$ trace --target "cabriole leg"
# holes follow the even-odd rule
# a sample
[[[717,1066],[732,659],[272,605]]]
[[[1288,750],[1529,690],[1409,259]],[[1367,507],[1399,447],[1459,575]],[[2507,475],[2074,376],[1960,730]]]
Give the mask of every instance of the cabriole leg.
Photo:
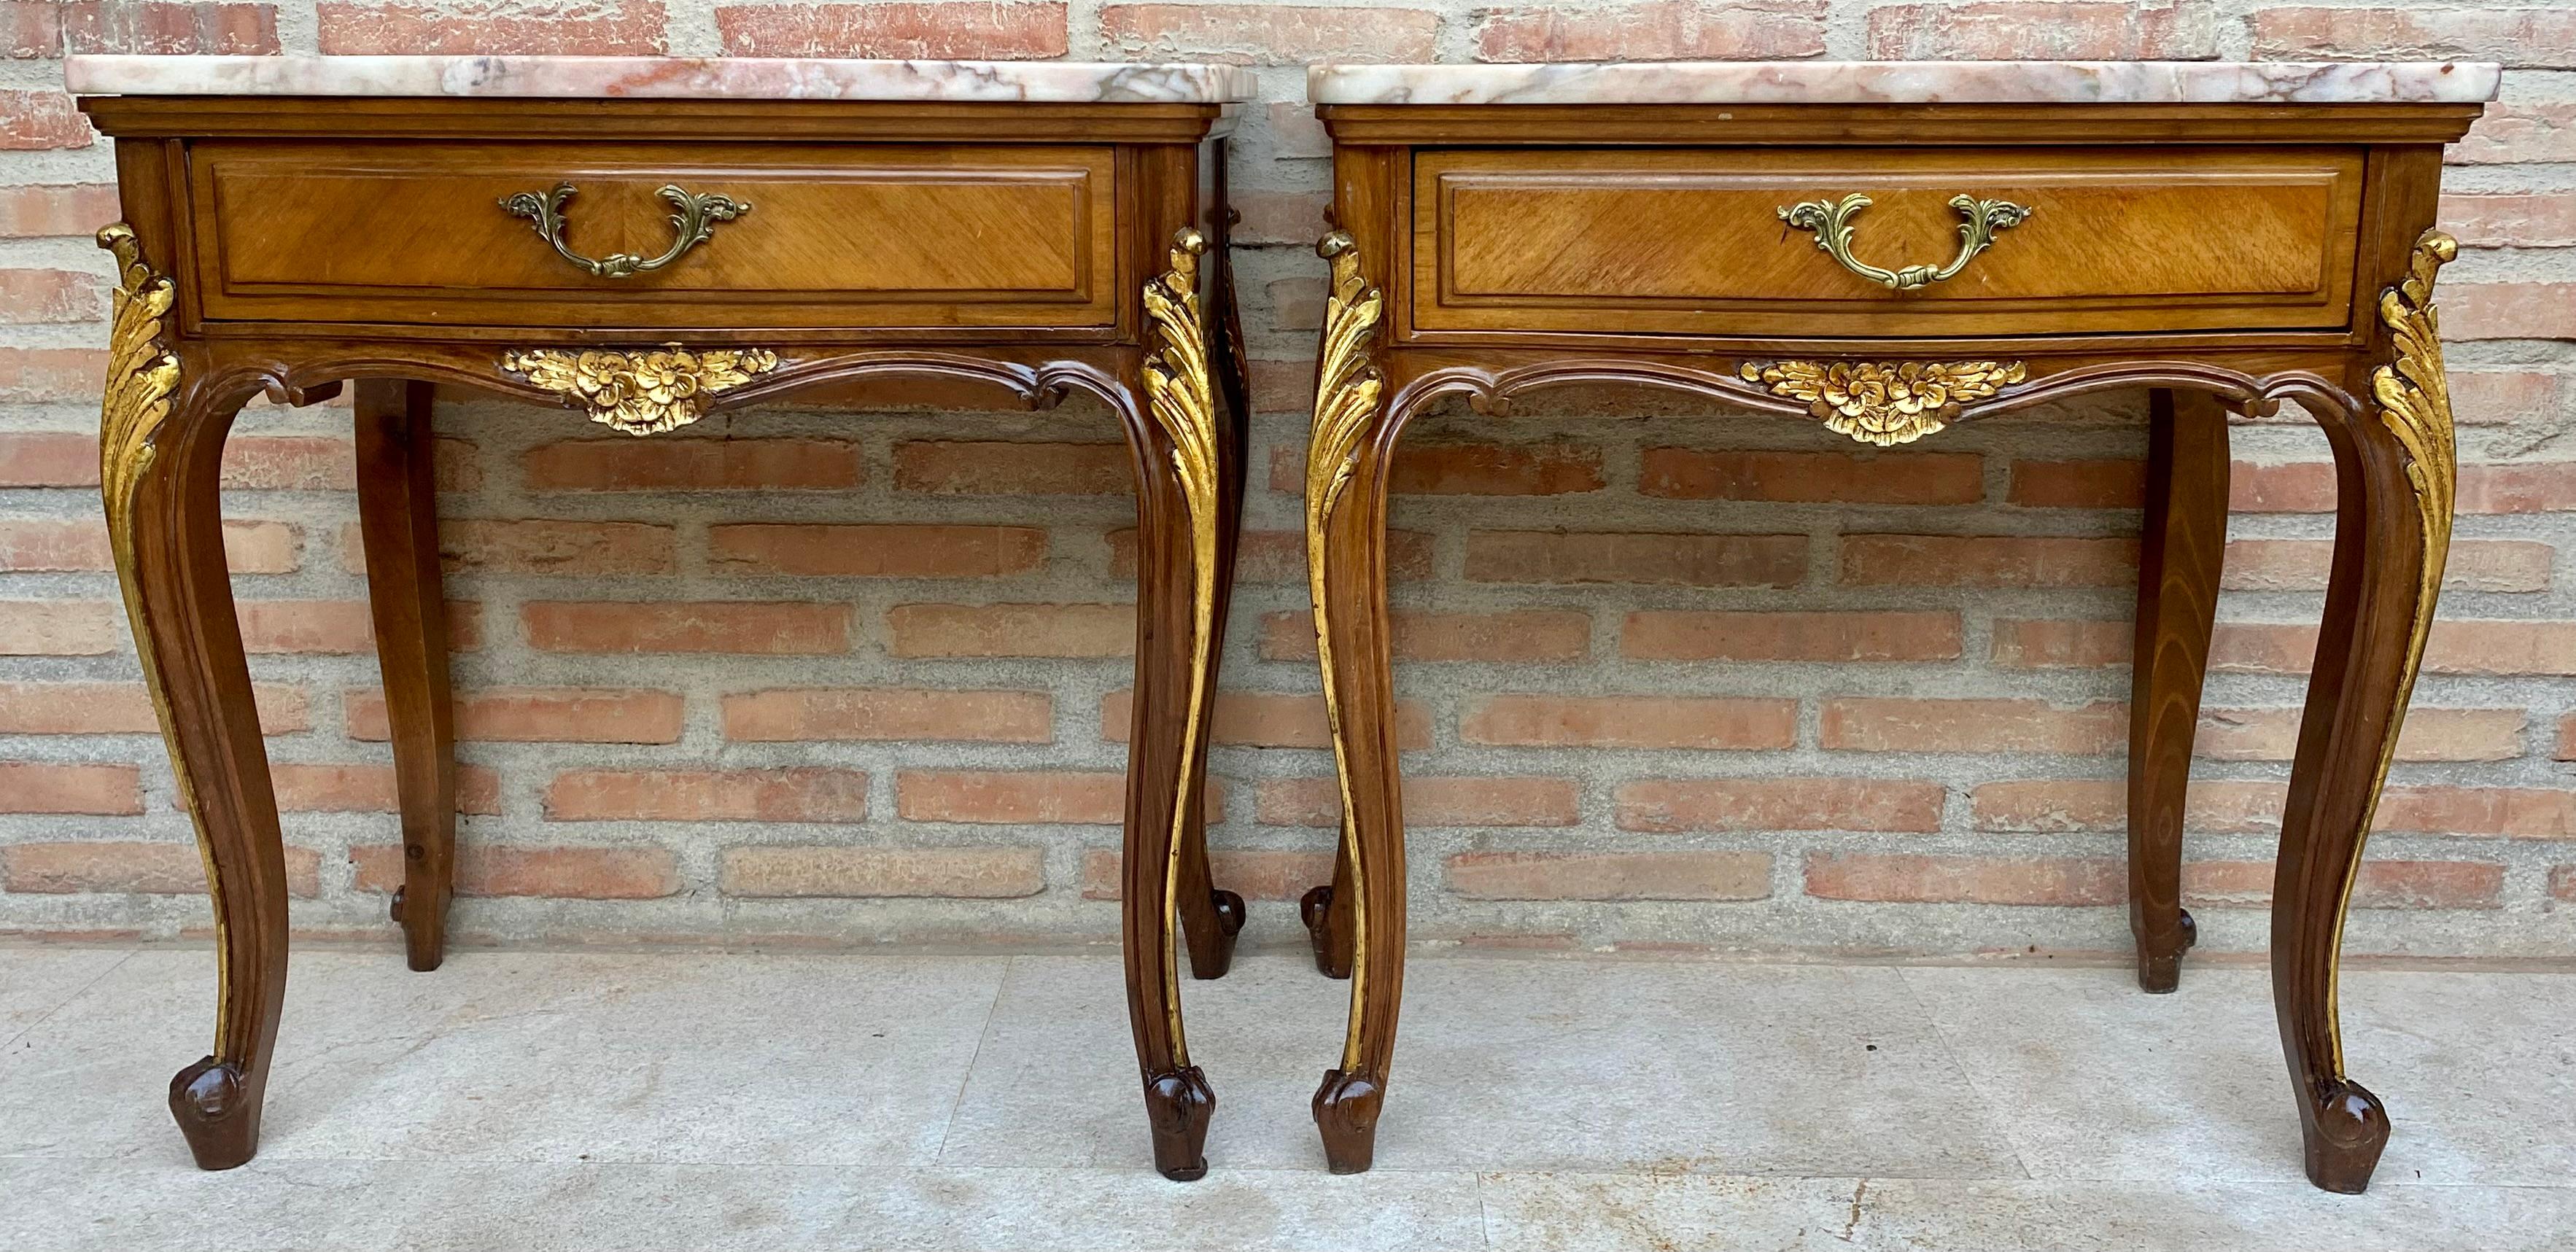
[[[2195,942],[2195,926],[2180,902],[2182,835],[2193,747],[2212,633],[2226,537],[2229,469],[2227,414],[2219,402],[2203,393],[2158,389],[2150,392],[2150,441],[2134,656],[2128,818],[2131,927],[2136,940],[2139,982],[2150,993],[2176,990],[2182,953]]]
[[[1337,231],[1318,248],[1332,268],[1305,487],[1310,590],[1342,808],[1342,851],[1325,924],[1350,927],[1351,1016],[1341,1063],[1327,1072],[1311,1104],[1332,1172],[1353,1173],[1369,1169],[1392,1056],[1403,974],[1405,879],[1390,648],[1386,632],[1385,471],[1390,416],[1381,407],[1382,377],[1368,358],[1383,299],[1364,280],[1353,240]]]
[[[1122,939],[1130,1012],[1157,1168],[1175,1181],[1195,1180],[1207,1171],[1203,1145],[1215,1099],[1205,1076],[1190,1062],[1181,1017],[1174,925],[1189,876],[1183,869],[1184,851],[1199,828],[1205,713],[1212,700],[1222,472],[1198,282],[1198,261],[1204,245],[1196,231],[1183,231],[1171,253],[1171,268],[1146,286],[1145,307],[1159,342],[1135,379],[1145,403],[1128,423],[1138,476],[1139,629],[1122,888]]]
[[[2371,372],[2372,405],[2311,405],[2334,447],[2339,497],[2335,550],[2315,663],[2288,793],[2274,895],[2272,953],[2276,1008],[2303,1129],[2306,1172],[2319,1188],[2352,1194],[2364,1190],[2389,1135],[2389,1121],[2381,1100],[2345,1074],[2336,993],[2339,950],[2353,883],[2430,629],[2450,540],[2456,459],[2453,429],[2431,292],[2435,272],[2456,250],[2450,237],[2429,231],[2416,248],[2410,276],[2381,298],[2390,364]]]
[[[369,596],[391,731],[400,808],[405,882],[392,901],[392,916],[403,928],[409,965],[413,970],[434,970],[442,960],[447,909],[452,892],[456,776],[446,611],[438,547],[431,419],[433,388],[425,382],[363,382],[355,394],[357,484]]]
[[[120,223],[100,233],[119,265],[100,438],[102,490],[108,529],[145,683],[155,699],[181,797],[189,809],[206,863],[218,965],[215,1040],[210,1054],[179,1071],[169,1086],[169,1106],[201,1169],[236,1168],[253,1157],[285,981],[287,887],[281,832],[228,576],[218,495],[220,453],[233,416],[251,394],[186,376],[163,335],[175,288],[146,265],[133,232]]]

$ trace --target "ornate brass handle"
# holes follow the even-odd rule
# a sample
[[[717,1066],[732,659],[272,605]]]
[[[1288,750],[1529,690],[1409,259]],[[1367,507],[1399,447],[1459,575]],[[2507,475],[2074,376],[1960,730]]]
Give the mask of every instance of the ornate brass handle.
[[[1918,265],[1890,271],[1859,260],[1851,253],[1854,231],[1851,219],[1874,202],[1864,194],[1852,193],[1836,201],[1808,201],[1778,209],[1779,217],[1793,227],[1815,232],[1817,246],[1854,274],[1897,291],[1912,290],[1955,277],[1974,257],[1991,245],[1994,233],[2023,223],[2034,210],[2007,201],[1980,199],[1962,193],[1947,202],[1966,218],[1960,227],[1961,249],[1954,259],[1944,267]]]
[[[529,219],[537,233],[561,256],[585,272],[597,277],[623,278],[666,266],[691,248],[711,239],[716,222],[732,220],[751,209],[750,205],[716,193],[691,194],[676,185],[664,185],[658,193],[678,210],[669,219],[677,234],[672,246],[661,255],[650,259],[618,252],[595,260],[572,252],[564,241],[563,203],[577,191],[571,183],[560,183],[547,193],[523,192],[503,198],[498,203],[510,215]]]

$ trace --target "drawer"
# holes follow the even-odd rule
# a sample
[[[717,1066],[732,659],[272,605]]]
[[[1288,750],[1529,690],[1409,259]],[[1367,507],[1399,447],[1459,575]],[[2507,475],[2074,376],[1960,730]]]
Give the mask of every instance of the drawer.
[[[1114,148],[1107,146],[995,146],[581,143],[326,143],[215,140],[194,145],[188,158],[198,296],[206,319],[519,326],[1108,328],[1117,322]],[[593,276],[556,253],[529,218],[510,214],[502,200],[566,183],[577,190],[561,204],[564,245],[581,256],[660,256],[675,242],[675,207],[659,189],[721,195],[750,207],[663,267],[622,277]]]
[[[2359,149],[2336,148],[2019,149],[1420,149],[1413,170],[1411,326],[1419,331],[1527,331],[1697,335],[1777,334],[1788,324],[1805,336],[2004,334],[2341,327],[2348,324],[2364,163]],[[2031,210],[1949,279],[1898,291],[1849,271],[1779,211],[1809,201],[1839,202],[1853,192],[1871,201],[1846,218],[1855,259],[1886,270],[1946,266],[1962,251],[1964,216],[1954,196],[2005,201]]]

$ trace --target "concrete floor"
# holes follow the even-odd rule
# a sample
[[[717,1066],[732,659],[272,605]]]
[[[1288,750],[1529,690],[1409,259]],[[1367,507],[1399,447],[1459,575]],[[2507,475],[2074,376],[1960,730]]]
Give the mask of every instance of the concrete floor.
[[[2307,1250],[2566,1249],[2576,1231],[2576,974],[2347,971],[2350,1068],[2392,1106],[2396,1132],[2368,1196],[2328,1196],[2307,1186],[2262,971],[2188,967],[2180,995],[2145,997],[2122,969],[1870,967],[1501,959],[1417,959],[1376,1171],[1340,1179],[1323,1172],[1306,1099],[1338,1050],[1345,993],[1289,950],[1247,953],[1225,981],[1186,986],[1194,1051],[1220,1095],[1205,1182],[1172,1185],[1150,1171],[1115,958],[458,952],[437,974],[409,975],[391,951],[322,950],[296,957],[260,1158],[230,1174],[195,1172],[162,1104],[169,1074],[203,1050],[213,988],[202,950],[0,947],[0,1250],[377,1250],[1158,1249],[1614,1249]]]

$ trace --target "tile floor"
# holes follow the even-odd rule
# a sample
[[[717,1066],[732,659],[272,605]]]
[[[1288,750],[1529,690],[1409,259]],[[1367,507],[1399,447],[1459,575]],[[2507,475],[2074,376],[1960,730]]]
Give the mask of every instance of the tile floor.
[[[2391,1103],[2396,1133],[2368,1196],[2330,1197],[2304,1183],[2263,971],[2191,967],[2178,996],[2139,995],[2125,970],[1416,959],[1377,1170],[1345,1179],[1324,1173],[1305,1102],[1339,1045],[1345,985],[1320,980],[1296,950],[1248,951],[1225,981],[1185,987],[1194,1053],[1220,1094],[1207,1181],[1172,1185],[1150,1171],[1114,956],[888,956],[460,951],[437,974],[409,975],[391,951],[321,950],[296,957],[260,1158],[230,1174],[195,1172],[162,1104],[168,1075],[199,1053],[211,1019],[212,965],[202,950],[0,947],[0,1248],[15,1252],[638,1249],[1247,1250],[1870,1249],[2500,1252],[2576,1248],[2576,974],[2347,971],[2351,1069]]]

